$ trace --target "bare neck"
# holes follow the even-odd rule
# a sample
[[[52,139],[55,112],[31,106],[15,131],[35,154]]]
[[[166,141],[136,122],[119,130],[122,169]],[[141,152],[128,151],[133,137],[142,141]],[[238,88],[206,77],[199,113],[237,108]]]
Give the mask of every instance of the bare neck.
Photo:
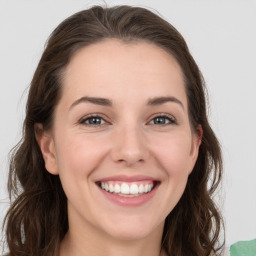
[[[141,239],[133,240],[121,240],[111,237],[106,234],[102,234],[88,230],[82,234],[79,232],[74,232],[74,230],[70,229],[63,240],[61,244],[60,251],[60,256],[70,256],[68,255],[77,256],[109,256],[107,255],[116,256],[163,256],[167,255],[163,252],[161,252],[161,240],[163,229],[163,227],[158,227],[154,232],[147,237]]]

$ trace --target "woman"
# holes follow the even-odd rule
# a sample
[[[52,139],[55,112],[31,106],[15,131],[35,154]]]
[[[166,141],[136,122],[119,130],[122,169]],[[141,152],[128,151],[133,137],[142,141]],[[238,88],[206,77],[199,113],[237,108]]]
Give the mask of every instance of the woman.
[[[97,6],[75,14],[64,21],[53,31],[32,80],[27,103],[23,138],[13,154],[9,178],[9,192],[17,197],[6,215],[6,232],[10,255],[176,255],[218,255],[222,247],[219,242],[221,227],[221,217],[211,197],[220,182],[222,171],[221,151],[218,142],[207,120],[203,78],[182,37],[170,24],[146,9],[126,6],[107,8]],[[20,194],[19,183],[23,187]]]

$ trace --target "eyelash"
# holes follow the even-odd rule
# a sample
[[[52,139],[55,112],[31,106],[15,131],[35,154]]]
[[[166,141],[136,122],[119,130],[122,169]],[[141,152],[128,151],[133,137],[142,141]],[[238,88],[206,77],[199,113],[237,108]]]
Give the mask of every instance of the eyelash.
[[[172,125],[176,125],[177,123],[176,119],[172,116],[164,113],[160,113],[151,118],[150,121],[146,124],[160,126]],[[109,124],[100,114],[92,114],[82,118],[79,122],[79,124],[83,124],[84,125],[94,127],[92,126],[97,127]],[[151,123],[153,121],[157,119],[158,118],[166,119],[165,120],[165,122],[166,122],[167,119],[167,123]],[[99,119],[95,122],[100,121],[104,121],[103,125],[101,122],[100,124],[96,123],[86,123],[89,122],[94,119]]]
[[[83,118],[79,121],[79,124],[83,124],[87,126],[96,126],[94,127],[102,126],[108,123],[100,114],[93,114],[89,115]],[[104,124],[97,124],[87,123],[85,122],[89,121],[93,119],[98,119],[99,121],[99,119],[104,121]]]
[[[177,123],[176,119],[171,115],[164,113],[158,113],[160,114],[156,114],[153,118],[150,119],[150,123],[151,122],[157,119],[158,118],[163,118],[169,122],[167,123],[161,124],[163,123],[158,124],[154,123],[149,125],[165,126],[168,125],[176,125]]]

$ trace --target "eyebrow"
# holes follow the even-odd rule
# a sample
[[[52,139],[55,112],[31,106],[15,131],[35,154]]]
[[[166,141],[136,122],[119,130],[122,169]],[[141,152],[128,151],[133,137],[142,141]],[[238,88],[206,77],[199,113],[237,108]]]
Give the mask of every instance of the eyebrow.
[[[175,97],[169,96],[171,97],[157,97],[153,98],[148,101],[148,105],[155,106],[155,105],[159,105],[169,102],[173,102],[179,104],[182,108],[183,109],[184,109],[184,105],[183,104],[180,100]]]
[[[98,105],[105,106],[109,106],[109,107],[113,106],[113,104],[111,100],[105,98],[95,97],[91,97],[86,96],[82,97],[73,102],[69,109],[69,110],[73,108],[75,106],[81,103],[85,103],[87,102]],[[170,96],[168,97],[156,97],[148,100],[147,105],[152,106],[160,105],[169,102],[173,102],[179,104],[184,110],[184,106],[180,100],[179,100],[175,97]]]
[[[84,96],[86,97],[82,97],[78,99],[74,102],[72,104],[69,109],[69,110],[73,108],[75,106],[81,103],[87,102],[98,105],[107,106],[111,106],[113,105],[111,100],[103,98],[95,97],[90,97]]]

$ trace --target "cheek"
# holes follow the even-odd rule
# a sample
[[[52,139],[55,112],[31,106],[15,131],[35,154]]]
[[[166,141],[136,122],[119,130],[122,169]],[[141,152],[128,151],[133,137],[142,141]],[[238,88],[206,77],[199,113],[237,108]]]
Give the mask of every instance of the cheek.
[[[179,175],[183,176],[183,174],[187,174],[190,170],[191,166],[191,138],[186,134],[181,134],[178,136],[167,136],[160,141],[160,143],[158,139],[158,144],[154,144],[156,145],[153,150],[159,162],[167,173],[171,176]]]
[[[97,143],[97,140],[92,140],[84,138],[86,136],[77,135],[79,136],[72,136],[72,138],[66,137],[67,138],[58,144],[61,145],[57,150],[57,159],[60,175],[76,176],[79,178],[87,178],[90,173],[96,168],[103,154],[102,151],[105,149],[102,147],[102,143]]]
[[[92,197],[91,192],[92,183],[88,181],[90,181],[91,175],[97,168],[99,164],[102,160],[102,156],[104,155],[103,151],[107,151],[102,146],[102,142],[100,143],[95,140],[91,140],[86,138],[80,134],[76,136],[72,135],[69,139],[69,136],[61,137],[66,139],[59,140],[57,151],[57,159],[60,179],[64,190],[69,202],[75,207],[81,204],[81,202],[88,204]]]
[[[161,207],[166,210],[164,211],[166,217],[173,209],[176,205],[180,199],[185,189],[190,171],[191,167],[191,139],[188,135],[184,134],[183,136],[168,136],[160,143],[154,148],[155,159],[157,159],[159,165],[160,165],[165,178],[163,180],[162,189],[163,187],[162,199]]]

